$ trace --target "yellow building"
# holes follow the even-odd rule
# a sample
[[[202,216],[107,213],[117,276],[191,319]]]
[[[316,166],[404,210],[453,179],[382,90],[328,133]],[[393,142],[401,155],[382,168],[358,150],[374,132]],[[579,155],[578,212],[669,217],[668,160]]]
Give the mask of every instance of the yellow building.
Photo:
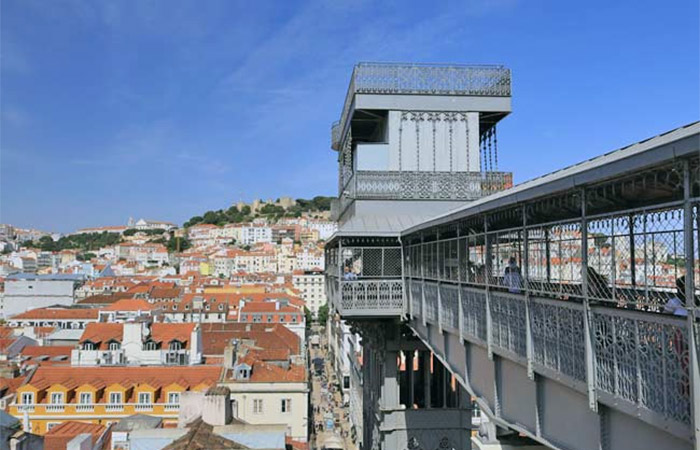
[[[24,419],[25,410],[28,414],[32,433],[43,435],[54,426],[66,420],[80,421],[107,425],[134,414],[141,413],[163,418],[164,424],[177,423],[181,393],[187,391],[204,391],[218,382],[222,368],[214,366],[179,367],[175,370],[170,367],[94,367],[40,366],[27,382],[17,388],[15,401],[9,405],[9,413],[20,420]]]

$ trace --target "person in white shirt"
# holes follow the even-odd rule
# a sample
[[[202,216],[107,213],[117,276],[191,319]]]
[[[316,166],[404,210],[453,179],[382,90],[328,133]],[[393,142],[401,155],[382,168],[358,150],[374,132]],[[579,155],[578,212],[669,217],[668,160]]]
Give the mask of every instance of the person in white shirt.
[[[676,295],[668,300],[665,305],[663,311],[666,314],[670,314],[678,316],[687,316],[688,312],[686,308],[685,281],[685,276],[681,276],[676,281]]]
[[[519,268],[514,257],[510,257],[508,265],[505,269],[503,280],[504,286],[508,287],[509,292],[514,293],[520,293],[523,286],[523,281],[521,273]]]

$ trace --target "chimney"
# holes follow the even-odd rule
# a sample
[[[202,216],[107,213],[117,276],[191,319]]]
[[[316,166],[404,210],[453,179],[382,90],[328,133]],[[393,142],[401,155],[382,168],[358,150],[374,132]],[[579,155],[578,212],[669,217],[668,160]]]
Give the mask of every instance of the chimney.
[[[220,426],[232,423],[232,412],[230,394],[230,389],[224,386],[216,386],[209,389],[204,396],[204,402],[202,412],[202,420],[206,423],[213,426]]]
[[[239,344],[239,339],[233,339],[230,345],[226,346],[224,353],[224,367],[227,369],[232,369],[236,363]]]

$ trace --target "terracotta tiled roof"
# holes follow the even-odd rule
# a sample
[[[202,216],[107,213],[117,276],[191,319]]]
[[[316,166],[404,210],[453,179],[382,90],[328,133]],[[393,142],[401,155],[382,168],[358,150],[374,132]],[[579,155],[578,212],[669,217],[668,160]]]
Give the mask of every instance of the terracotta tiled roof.
[[[279,349],[286,350],[292,355],[300,355],[300,341],[298,336],[281,324],[241,323],[232,323],[208,323],[202,324],[202,334],[203,354],[213,356],[222,355],[226,346],[231,344],[233,339],[250,341],[255,348],[262,351]]]
[[[86,297],[75,303],[81,304],[93,305],[105,305],[112,304],[120,300],[133,297],[133,293],[121,292],[110,294],[99,294]]]
[[[274,364],[264,362],[257,358],[254,353],[251,353],[238,359],[238,363],[245,363],[252,367],[252,371],[249,381],[255,383],[290,382],[306,382],[306,369],[301,365],[290,365],[288,369],[279,366]],[[233,370],[229,369],[226,373],[226,378],[233,378],[232,374]]]
[[[211,425],[206,424],[200,417],[188,426],[189,430],[186,434],[164,447],[164,450],[190,450],[229,449],[247,449],[248,447],[219,435],[215,434]]]
[[[102,425],[90,423],[73,421],[66,421],[57,425],[45,434],[44,439],[44,450],[65,450],[69,441],[81,434],[91,434],[93,446],[101,435],[106,431],[106,427]]]
[[[102,311],[149,311],[155,308],[154,306],[147,301],[142,299],[123,299],[116,302],[104,308],[101,308]]]
[[[70,346],[26,346],[22,349],[21,354],[23,356],[33,357],[46,356],[51,357],[62,356],[66,356],[70,357],[72,350],[76,347]]]
[[[98,317],[98,310],[85,308],[55,308],[50,307],[35,309],[22,313],[16,315],[10,318],[10,320],[60,320],[83,319],[87,320],[92,319],[96,320]]]
[[[192,323],[154,323],[151,327],[151,339],[157,342],[168,343],[173,340],[176,340],[184,343],[186,348],[189,348],[190,340],[192,331],[196,328],[196,324]]]
[[[181,297],[182,293],[182,289],[178,287],[168,288],[155,287],[150,291],[149,297],[154,299],[157,298],[177,298]]]
[[[13,328],[8,327],[4,326],[0,326],[0,338],[9,338],[13,336],[14,336],[14,332]]]
[[[79,341],[81,344],[87,341],[97,344],[98,348],[102,350],[108,349],[108,343],[113,340],[121,343],[123,338],[123,324],[119,323],[110,323],[97,322],[95,323],[88,323]]]
[[[102,403],[108,401],[108,392],[104,392],[104,388],[115,384],[122,385],[131,396],[124,401],[134,403],[136,399],[132,388],[138,385],[146,384],[158,390],[158,398],[153,399],[155,403],[165,403],[167,394],[164,389],[159,389],[175,383],[186,389],[193,389],[201,385],[212,386],[217,383],[221,375],[221,367],[205,365],[201,366],[180,366],[176,368],[157,366],[99,367],[39,366],[30,381],[24,385],[30,385],[41,391],[55,384],[59,384],[69,389],[73,389],[82,385],[90,385],[101,391],[95,402]],[[72,402],[78,402],[74,395]],[[46,396],[42,402],[49,402]]]

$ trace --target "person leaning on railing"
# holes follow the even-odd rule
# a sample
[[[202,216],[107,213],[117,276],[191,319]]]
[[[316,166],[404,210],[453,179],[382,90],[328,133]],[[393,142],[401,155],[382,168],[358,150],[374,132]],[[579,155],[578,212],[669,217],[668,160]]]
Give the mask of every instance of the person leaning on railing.
[[[687,316],[688,312],[686,308],[686,279],[685,275],[680,277],[676,281],[676,295],[670,298],[666,303],[662,311],[666,314],[671,314],[677,316]]]
[[[347,266],[344,268],[344,272],[343,279],[346,281],[352,281],[357,280],[357,275],[352,271],[351,267]]]

